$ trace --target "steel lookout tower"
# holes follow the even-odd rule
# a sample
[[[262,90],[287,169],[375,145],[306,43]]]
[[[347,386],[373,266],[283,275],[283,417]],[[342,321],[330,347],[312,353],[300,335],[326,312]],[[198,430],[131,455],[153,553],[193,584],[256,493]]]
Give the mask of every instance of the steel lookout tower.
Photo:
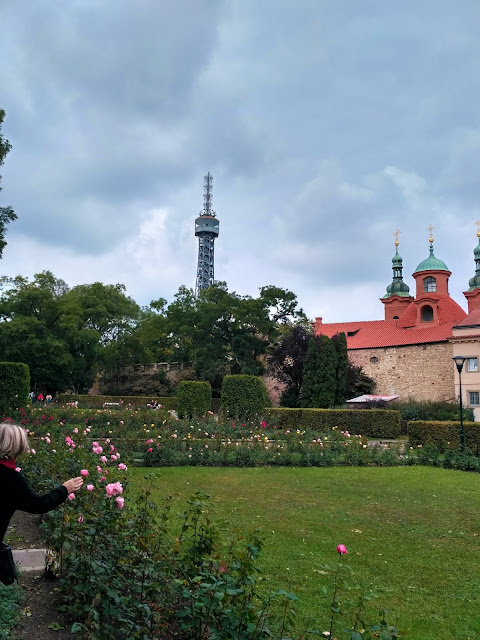
[[[214,211],[212,209],[212,183],[213,179],[212,174],[208,173],[204,178],[204,207],[195,221],[195,236],[199,238],[199,243],[198,260],[195,293],[197,296],[199,291],[212,285],[214,281],[214,242],[219,234],[219,222]]]

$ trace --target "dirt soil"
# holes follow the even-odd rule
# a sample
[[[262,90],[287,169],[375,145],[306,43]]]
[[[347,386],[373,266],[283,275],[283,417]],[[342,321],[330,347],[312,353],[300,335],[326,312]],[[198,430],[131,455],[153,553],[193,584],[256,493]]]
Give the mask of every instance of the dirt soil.
[[[24,572],[18,580],[25,593],[25,600],[22,606],[22,614],[20,623],[13,635],[14,640],[47,640],[55,638],[59,640],[67,640],[78,639],[78,635],[70,632],[72,622],[62,613],[57,610],[61,603],[61,599],[57,591],[57,582],[40,575],[34,575]],[[8,540],[13,549],[45,548],[39,532],[40,516],[17,511],[11,521],[8,532]]]

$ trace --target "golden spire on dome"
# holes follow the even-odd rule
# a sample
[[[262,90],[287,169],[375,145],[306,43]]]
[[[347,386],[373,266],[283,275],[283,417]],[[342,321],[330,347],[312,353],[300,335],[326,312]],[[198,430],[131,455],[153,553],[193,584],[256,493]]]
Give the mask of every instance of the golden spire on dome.
[[[480,239],[480,220],[478,220],[474,223],[477,225],[477,237],[479,237]]]
[[[395,239],[395,246],[398,247],[399,243],[399,234],[401,233],[400,230],[396,229],[393,235],[394,235]],[[479,224],[480,225],[480,221]],[[480,230],[480,226],[479,227]]]
[[[433,232],[434,228],[431,224],[427,229],[428,232],[429,230],[429,240],[430,244],[433,244],[434,239],[433,236]]]

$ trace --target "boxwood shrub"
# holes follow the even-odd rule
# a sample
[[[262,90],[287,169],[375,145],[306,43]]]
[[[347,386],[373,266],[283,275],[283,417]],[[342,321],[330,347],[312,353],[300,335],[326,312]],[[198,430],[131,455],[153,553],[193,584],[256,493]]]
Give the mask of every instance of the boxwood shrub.
[[[204,415],[207,411],[211,410],[212,400],[212,391],[210,383],[206,381],[181,381],[177,387],[177,412],[180,417],[188,417]]]
[[[30,377],[28,364],[14,362],[0,362],[0,417],[5,414],[20,407],[24,407],[27,403],[30,384]]]
[[[270,424],[292,429],[308,429],[319,430],[331,428],[335,426],[343,430],[347,430],[352,434],[378,438],[397,438],[401,433],[401,423],[399,411],[374,409],[369,410],[339,409],[313,409],[307,408],[303,409],[289,408],[270,408],[263,413]]]
[[[408,434],[411,446],[433,444],[441,450],[449,448],[457,448],[460,444],[460,421],[410,421],[407,426]],[[467,448],[478,453],[480,450],[480,423],[474,422],[464,422],[465,444]]]
[[[137,396],[121,396],[99,395],[77,394],[60,394],[57,401],[62,404],[78,401],[79,408],[92,408],[99,409],[103,408],[104,403],[113,403],[123,401],[124,406],[129,405],[133,405],[137,407],[143,408],[154,399],[165,408],[169,410],[177,408],[177,397]]]
[[[244,375],[227,375],[223,378],[221,390],[221,406],[226,415],[238,419],[248,419],[262,414],[268,402],[268,395],[263,380],[256,376],[242,374]]]

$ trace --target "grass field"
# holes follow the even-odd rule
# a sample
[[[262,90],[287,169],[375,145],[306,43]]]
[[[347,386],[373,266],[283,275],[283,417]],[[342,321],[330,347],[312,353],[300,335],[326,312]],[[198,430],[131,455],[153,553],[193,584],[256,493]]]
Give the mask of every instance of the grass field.
[[[347,564],[352,569],[349,584],[354,588],[339,595],[344,606],[357,595],[373,591],[378,597],[370,602],[373,619],[379,609],[388,607],[390,618],[398,617],[398,628],[411,640],[480,639],[480,475],[426,467],[362,468],[256,468],[252,469],[186,468],[155,468],[157,494],[159,498],[168,494],[178,496],[179,508],[194,491],[203,490],[211,496],[218,517],[227,521],[230,528],[244,532],[256,528],[263,529],[266,543],[260,559],[263,578],[271,588],[284,588],[294,591],[301,601],[297,604],[298,628],[328,629],[329,607],[332,579],[321,572],[324,563],[335,566],[337,561],[336,545],[343,542],[348,548]],[[133,485],[140,486],[151,469],[133,469],[130,477]]]

